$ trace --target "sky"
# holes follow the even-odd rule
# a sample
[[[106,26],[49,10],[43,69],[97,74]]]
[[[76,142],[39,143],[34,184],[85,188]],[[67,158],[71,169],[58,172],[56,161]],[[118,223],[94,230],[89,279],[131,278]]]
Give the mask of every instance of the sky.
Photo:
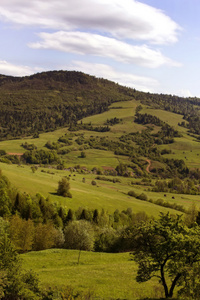
[[[141,91],[177,95],[187,97],[200,97],[200,0],[194,0],[59,0],[0,0],[0,74],[16,76],[24,76],[51,70],[75,70],[114,81],[125,86],[131,87]]]

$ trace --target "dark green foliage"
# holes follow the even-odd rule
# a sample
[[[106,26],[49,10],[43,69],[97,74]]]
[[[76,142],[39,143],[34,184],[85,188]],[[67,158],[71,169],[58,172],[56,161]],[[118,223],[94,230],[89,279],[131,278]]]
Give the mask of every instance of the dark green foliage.
[[[189,173],[187,178],[181,180],[180,178],[176,177],[167,181],[168,180],[160,180],[156,181],[154,186],[152,189],[152,191],[159,192],[167,192],[181,194],[191,194],[195,195],[200,194],[199,180],[193,179],[190,177],[190,173]]]
[[[128,192],[128,195],[132,197],[137,197],[137,194],[132,190]]]
[[[33,144],[29,144],[26,142],[24,143],[21,144],[21,145],[24,149],[29,150],[34,150],[38,148]]]
[[[150,115],[151,114],[142,114],[136,113],[135,118],[135,122],[141,124],[145,125],[148,124],[153,124],[157,126],[163,126],[164,124],[165,123],[158,118],[158,117]]]
[[[61,147],[63,146],[59,143],[55,142],[50,143],[52,142],[48,141],[45,145],[45,147],[51,150],[57,150]]]
[[[91,123],[87,124],[79,123],[80,124],[74,123],[76,124],[70,124],[69,130],[71,131],[86,130],[91,131],[102,132],[106,132],[110,131],[110,130],[109,126],[97,126],[93,127]]]
[[[104,112],[112,102],[127,100],[131,99],[132,95],[131,89],[120,86],[110,81],[93,77],[80,72],[51,71],[24,77],[1,76],[0,81],[0,104],[1,108],[0,113],[1,124],[0,139],[8,139],[30,135],[37,139],[39,132],[52,131],[59,127],[63,127],[68,125],[74,126],[78,120],[86,116]]]
[[[137,198],[144,201],[147,201],[148,199],[147,195],[144,193],[142,193],[138,195]]]
[[[116,117],[113,118],[109,119],[107,119],[107,122],[106,120],[105,125],[111,125],[112,126],[118,124],[123,120]]]
[[[72,198],[72,195],[69,190],[70,190],[70,184],[68,179],[64,178],[62,178],[58,183],[58,185],[57,194],[61,196],[66,197]]]
[[[83,151],[81,151],[80,159],[81,158],[86,158],[86,153]]]
[[[103,176],[98,176],[94,179],[99,180],[106,181],[116,183],[116,182],[120,183],[122,181],[118,178],[113,178],[113,179]]]
[[[40,149],[42,150],[36,150],[26,151],[23,155],[22,157],[26,163],[31,164],[50,164],[59,162],[59,159],[57,154],[55,151],[51,151]]]
[[[22,271],[20,259],[6,232],[1,232],[0,239],[0,271],[1,275],[0,286],[0,296],[2,300],[6,300],[21,299],[25,300],[36,299],[40,295],[39,282],[37,277],[34,272],[30,271],[26,272]]]
[[[70,139],[66,137],[61,137],[58,139],[58,143],[59,142],[63,143],[68,146],[71,145],[72,145],[72,141],[68,140]]]
[[[105,228],[107,227],[100,229],[99,230],[96,234],[95,243],[94,247],[95,251],[100,252],[115,252],[115,251],[114,247],[116,242],[119,237],[119,234],[112,228]]]
[[[171,217],[169,214],[161,214],[160,219],[152,222],[141,225],[135,229],[135,232],[133,236],[134,244],[133,259],[137,262],[139,266],[136,279],[139,282],[144,282],[150,280],[154,275],[158,276],[163,286],[166,298],[170,298],[173,296],[174,290],[177,285],[186,285],[185,279],[190,272],[192,267],[199,263],[200,255],[199,227],[189,228],[185,226],[179,215],[175,218]],[[171,279],[170,283],[168,282],[167,277]]]

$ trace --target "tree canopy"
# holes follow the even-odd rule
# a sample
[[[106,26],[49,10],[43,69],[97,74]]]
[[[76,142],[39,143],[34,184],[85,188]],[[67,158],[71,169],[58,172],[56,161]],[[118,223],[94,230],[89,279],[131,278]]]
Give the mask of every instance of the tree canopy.
[[[132,254],[134,259],[138,264],[139,266],[136,279],[139,282],[144,282],[149,280],[153,277],[158,277],[163,286],[166,298],[171,298],[173,295],[175,287],[178,285],[186,286],[189,279],[189,274],[192,268],[196,266],[200,259],[200,242],[199,238],[200,230],[199,226],[195,226],[192,228],[188,228],[183,222],[182,218],[179,216],[175,217],[171,217],[169,213],[165,214],[162,213],[159,220],[151,221],[140,226],[137,230],[134,239],[135,245]]]

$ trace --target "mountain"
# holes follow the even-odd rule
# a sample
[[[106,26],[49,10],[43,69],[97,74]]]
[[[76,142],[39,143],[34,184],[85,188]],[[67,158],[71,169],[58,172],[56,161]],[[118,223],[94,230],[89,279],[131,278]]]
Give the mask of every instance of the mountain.
[[[176,96],[159,94],[155,94],[140,92],[133,89],[122,86],[111,81],[74,71],[49,71],[23,77],[16,77],[0,75],[0,121],[1,127],[0,140],[19,138],[25,136],[36,135],[41,132],[51,131],[64,126],[68,126],[87,116],[97,114],[106,111],[111,103],[133,99],[138,101],[155,109],[162,109],[183,115],[185,120],[189,123],[189,127],[193,133],[200,134],[199,110],[200,100],[197,98],[181,98]]]
[[[40,132],[55,130],[56,128],[68,125],[86,116],[100,113],[106,110],[111,103],[124,100],[129,100],[134,90],[123,87],[113,82],[104,79],[100,79],[80,72],[70,71],[50,71],[24,77],[16,77],[0,75],[0,116],[1,128],[0,139],[7,139],[30,135]]]

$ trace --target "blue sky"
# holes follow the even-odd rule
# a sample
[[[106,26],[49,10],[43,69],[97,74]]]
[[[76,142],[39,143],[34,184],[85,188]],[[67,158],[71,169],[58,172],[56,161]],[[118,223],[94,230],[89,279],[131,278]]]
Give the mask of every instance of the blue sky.
[[[34,0],[30,1],[24,0],[0,0],[0,35],[1,39],[0,56],[0,74],[19,76],[29,75],[38,72],[52,70],[75,70],[112,80],[120,84],[136,88],[137,90],[186,96],[195,96],[200,97],[200,86],[199,82],[200,74],[200,0],[194,0],[101,0]]]

